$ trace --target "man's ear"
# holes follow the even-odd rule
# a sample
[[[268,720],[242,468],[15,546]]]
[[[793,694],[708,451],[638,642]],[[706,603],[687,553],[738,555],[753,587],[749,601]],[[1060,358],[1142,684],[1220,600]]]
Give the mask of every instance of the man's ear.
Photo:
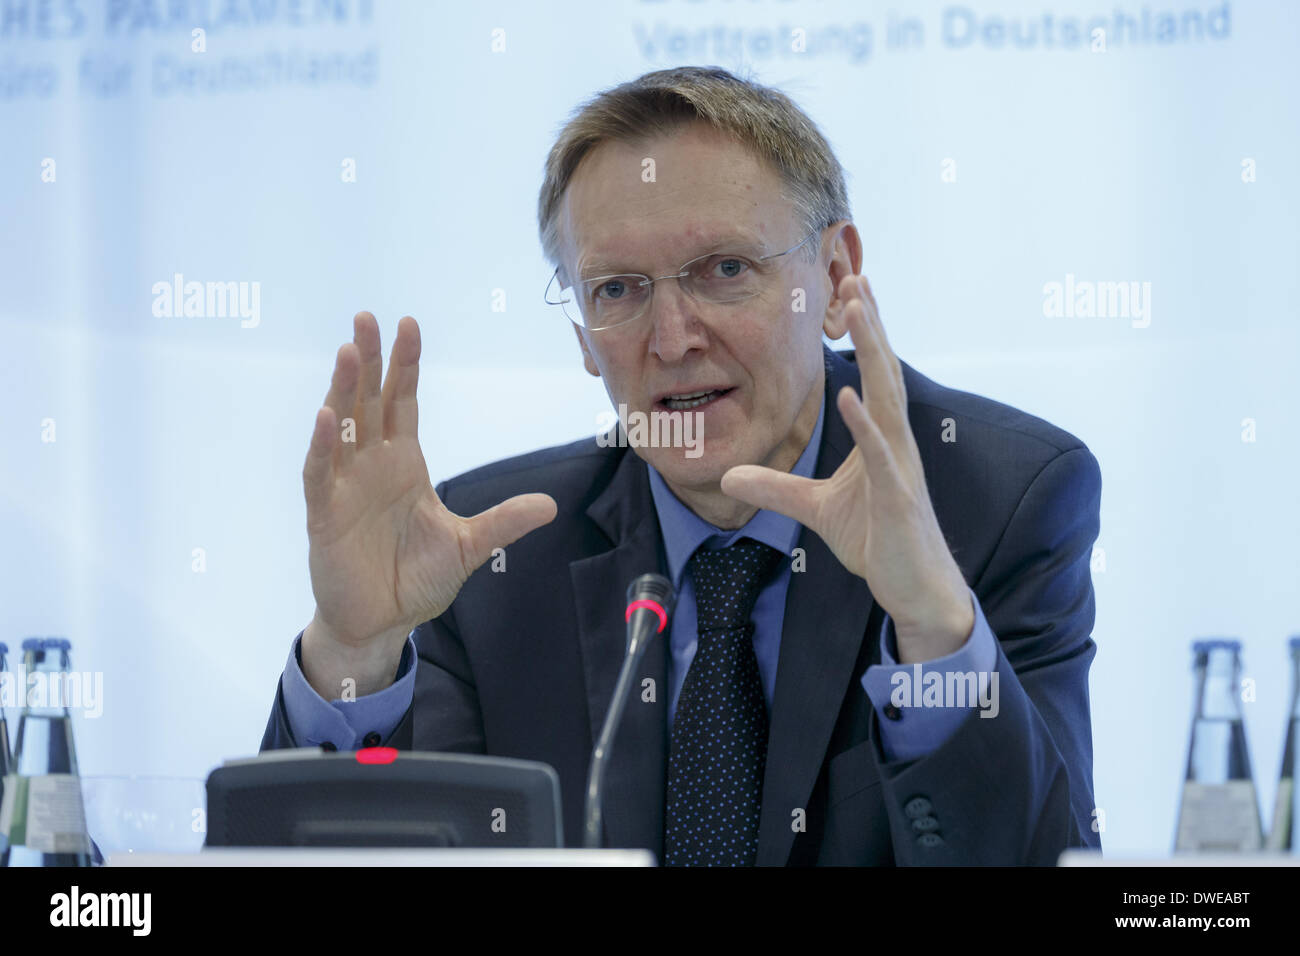
[[[860,274],[862,259],[862,247],[859,233],[851,221],[843,220],[835,224],[838,228],[831,238],[831,253],[827,268],[831,291],[823,323],[824,332],[831,340],[838,340],[847,333],[847,324],[843,317],[843,302],[839,296],[838,291],[841,282],[846,276]]]
[[[570,323],[573,328],[583,355],[583,361],[585,369],[593,376],[600,377],[600,371],[589,348],[582,331],[576,324]]]

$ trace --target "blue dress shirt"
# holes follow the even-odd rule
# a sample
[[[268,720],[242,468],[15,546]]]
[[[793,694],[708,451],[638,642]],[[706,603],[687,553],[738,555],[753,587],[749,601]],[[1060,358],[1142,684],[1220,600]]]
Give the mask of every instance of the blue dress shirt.
[[[907,706],[907,694],[903,708],[890,707],[891,694],[902,679],[925,682],[928,674],[955,671],[989,675],[996,666],[996,643],[972,591],[975,623],[965,643],[952,654],[917,665],[898,665],[892,621],[886,613],[880,636],[882,664],[867,667],[860,681],[876,712],[886,760],[913,760],[931,753],[949,739],[979,701],[971,699],[966,706]],[[690,558],[699,547],[723,548],[746,536],[791,556],[803,527],[792,518],[761,509],[742,528],[726,532],[702,520],[677,499],[658,472],[649,467],[649,479],[677,600],[670,629],[668,723],[674,719],[679,695],[697,646],[697,620],[692,581],[685,573]],[[328,742],[340,749],[355,749],[372,732],[382,741],[392,733],[413,700],[415,669],[419,664],[412,638],[408,637],[394,683],[381,691],[351,700],[324,701],[305,679],[299,664],[301,632],[294,641],[281,681],[289,725],[300,746],[313,746]],[[760,592],[753,611],[754,631],[753,642],[768,708],[773,701],[786,598],[795,561],[783,561],[777,574]],[[824,406],[809,442],[791,472],[797,476],[813,477],[825,417]]]

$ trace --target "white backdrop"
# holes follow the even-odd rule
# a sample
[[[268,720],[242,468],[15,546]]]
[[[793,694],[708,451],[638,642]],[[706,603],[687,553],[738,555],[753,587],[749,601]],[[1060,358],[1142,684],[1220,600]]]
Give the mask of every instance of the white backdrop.
[[[594,432],[608,398],[582,370],[571,331],[540,302],[549,273],[536,242],[535,209],[543,159],[559,124],[583,98],[645,71],[690,61],[744,70],[789,92],[821,125],[845,164],[870,279],[896,352],[934,379],[1014,404],[1078,434],[1099,458],[1104,481],[1092,690],[1096,792],[1110,852],[1165,852],[1171,846],[1191,709],[1190,640],[1203,635],[1238,635],[1257,697],[1243,706],[1266,826],[1272,809],[1287,693],[1284,638],[1300,630],[1297,272],[1300,6],[1287,2],[835,2],[831,0],[638,0],[484,4],[239,0],[218,20],[218,4],[0,2],[0,390],[0,638],[14,647],[25,634],[67,634],[75,668],[104,674],[103,716],[75,722],[83,772],[201,775],[224,758],[256,752],[290,640],[311,616],[300,471],[313,419],[355,310],[375,312],[388,348],[398,317],[413,313],[422,329],[421,436],[437,478],[495,458]],[[153,287],[179,273],[189,280],[259,284],[258,319],[157,317]],[[1071,281],[1150,283],[1148,318],[1047,316],[1044,284]],[[1104,30],[1105,52],[1093,52],[1092,28]]]

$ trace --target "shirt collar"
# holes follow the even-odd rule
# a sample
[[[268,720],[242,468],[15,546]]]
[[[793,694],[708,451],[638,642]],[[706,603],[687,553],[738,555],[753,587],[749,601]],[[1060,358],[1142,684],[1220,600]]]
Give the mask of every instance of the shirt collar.
[[[768,545],[784,554],[789,554],[797,541],[802,526],[792,518],[773,511],[760,509],[742,528],[730,531],[718,528],[700,518],[678,499],[655,469],[647,464],[652,493],[664,542],[670,575],[675,590],[679,590],[683,573],[690,558],[701,545],[707,544],[711,547],[726,547],[743,537],[749,537]],[[814,473],[821,441],[825,411],[823,401],[812,436],[791,471],[796,476],[811,478]]]

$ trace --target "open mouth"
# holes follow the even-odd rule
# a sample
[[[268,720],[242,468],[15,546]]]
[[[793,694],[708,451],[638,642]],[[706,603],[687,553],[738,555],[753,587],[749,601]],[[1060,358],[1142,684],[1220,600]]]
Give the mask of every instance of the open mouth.
[[[722,388],[670,395],[660,398],[656,404],[664,407],[671,411],[683,411],[695,409],[711,403],[734,391],[734,388]]]

